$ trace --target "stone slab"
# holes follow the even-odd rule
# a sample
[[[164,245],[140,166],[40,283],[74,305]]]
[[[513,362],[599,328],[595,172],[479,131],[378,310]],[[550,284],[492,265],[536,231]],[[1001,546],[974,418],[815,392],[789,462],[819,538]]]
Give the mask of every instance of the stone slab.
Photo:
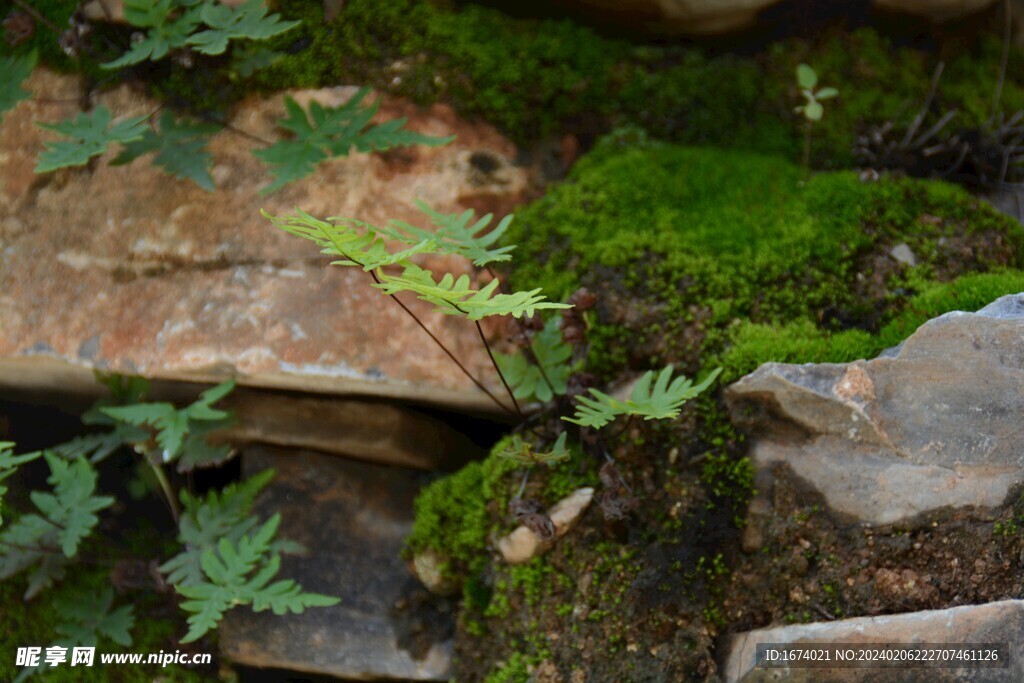
[[[36,121],[57,121],[75,114],[81,85],[73,78],[37,69],[26,86],[47,101],[25,100],[5,116],[0,137],[0,357],[23,382],[33,383],[34,358],[42,356],[76,367],[143,375],[152,378],[210,382],[234,376],[244,385],[339,394],[397,397],[468,409],[493,410],[493,406],[400,309],[372,287],[366,273],[331,266],[312,244],[281,232],[260,216],[259,209],[284,215],[297,206],[317,216],[343,215],[381,224],[392,218],[426,226],[412,202],[419,197],[445,213],[472,208],[504,215],[527,196],[534,181],[530,171],[513,163],[518,150],[491,128],[461,120],[442,104],[423,111],[401,100],[385,99],[378,120],[408,116],[410,129],[438,136],[456,134],[457,141],[445,147],[403,149],[383,154],[358,154],[324,163],[315,174],[266,197],[258,193],[271,180],[264,166],[250,152],[260,144],[227,128],[210,143],[218,189],[211,193],[165,174],[144,157],[124,166],[109,166],[112,151],[94,165],[37,176],[31,171],[44,142],[55,135],[34,125]],[[431,305],[409,298],[406,302],[475,374],[493,386],[498,383],[471,324],[433,312]],[[249,99],[238,106],[230,125],[267,141],[280,137],[274,122],[285,114],[281,95],[265,100]],[[93,97],[120,116],[152,113],[157,104],[123,87]],[[290,93],[301,103],[341,104],[355,92],[352,86]],[[433,259],[425,265],[465,271],[467,264]]]
[[[230,611],[220,629],[220,647],[227,658],[241,665],[294,670],[349,679],[447,680],[450,671],[452,615],[439,607],[423,607],[412,620],[433,625],[420,635],[414,648],[407,640],[410,620],[400,617],[396,607],[408,602],[414,582],[399,554],[403,540],[411,528],[413,498],[427,479],[425,474],[403,469],[355,463],[311,452],[254,447],[243,452],[243,469],[246,475],[272,467],[278,474],[256,504],[262,514],[282,513],[279,535],[302,543],[311,551],[307,557],[284,557],[280,576],[295,579],[308,590],[338,596],[343,601],[335,607],[311,609],[300,615],[279,616],[242,609]]]
[[[752,434],[751,456],[762,472],[776,463],[787,463],[796,475],[821,491],[833,511],[856,521],[887,524],[911,519],[919,514],[947,507],[998,507],[1024,478],[1024,456],[1021,417],[1024,412],[1024,294],[1006,296],[975,313],[952,312],[925,323],[901,345],[872,360],[838,364],[765,364],[727,389],[733,420]]]
[[[839,683],[941,683],[958,681],[1015,683],[1024,680],[1024,601],[1009,600],[982,605],[964,606],[887,616],[867,617],[762,629],[735,635],[731,638],[723,668],[724,680],[728,683],[766,683],[770,681],[787,681],[791,683],[813,683],[821,680]],[[851,646],[875,643],[944,643],[952,646],[979,643],[1009,643],[1010,660],[1007,668],[834,668],[769,668],[756,666],[757,643],[797,644],[812,643]]]

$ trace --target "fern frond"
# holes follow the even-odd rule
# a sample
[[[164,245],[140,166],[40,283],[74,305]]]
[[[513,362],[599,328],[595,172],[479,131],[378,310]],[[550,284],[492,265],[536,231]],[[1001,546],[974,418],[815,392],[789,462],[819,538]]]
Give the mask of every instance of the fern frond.
[[[181,608],[190,614],[188,619],[189,629],[181,643],[193,642],[215,628],[225,612],[234,606],[250,604],[256,612],[271,608],[277,615],[289,611],[300,613],[308,606],[330,606],[340,602],[337,598],[316,594],[306,594],[294,581],[286,580],[270,584],[280,568],[280,557],[273,549],[273,540],[280,522],[280,514],[275,514],[251,534],[242,535],[236,542],[222,537],[214,550],[206,549],[199,560],[204,577],[194,585],[177,585],[176,590],[189,600],[182,603]]]
[[[141,40],[132,43],[128,51],[119,58],[101,65],[103,68],[112,69],[139,63],[146,60],[156,61],[166,56],[171,49],[183,47],[201,21],[201,7],[197,6],[186,7],[187,3],[170,0],[124,0],[125,19],[130,25],[147,30]]]
[[[230,448],[226,446],[212,446],[196,439],[227,425],[232,417],[227,412],[211,406],[234,389],[234,380],[229,380],[203,392],[193,404],[179,410],[171,403],[143,403],[121,406],[105,406],[97,408],[99,412],[119,422],[140,427],[147,426],[156,430],[155,439],[162,452],[161,459],[166,463],[177,460],[179,471],[188,471],[196,467],[216,464],[230,457]]]
[[[553,316],[545,325],[544,329],[535,334],[531,342],[531,350],[539,366],[530,361],[523,352],[515,355],[496,354],[496,359],[503,375],[513,389],[516,398],[529,401],[534,400],[546,403],[556,395],[563,395],[566,391],[568,378],[577,367],[567,362],[572,357],[572,347],[563,341],[558,318]]]
[[[66,641],[66,646],[95,647],[102,636],[126,648],[132,644],[131,630],[134,625],[135,618],[133,612],[134,606],[130,604],[111,610],[113,603],[113,590],[109,586],[99,592],[85,591],[78,592],[69,597],[58,598],[53,601],[54,612],[60,616],[62,621],[56,625],[56,630]]]
[[[40,155],[35,169],[35,173],[46,173],[60,168],[84,165],[93,157],[105,153],[112,143],[126,143],[141,139],[146,131],[144,122],[146,117],[129,117],[111,126],[112,114],[106,106],[99,106],[90,113],[81,113],[72,119],[55,124],[37,123],[40,127],[60,133],[71,140],[44,143],[46,150]]]
[[[38,60],[38,53],[34,50],[26,55],[18,56],[10,56],[0,59],[0,122],[2,122],[4,114],[13,108],[20,101],[30,97],[31,93],[21,87],[22,83],[30,76]]]
[[[372,286],[382,289],[386,294],[391,295],[406,291],[415,293],[420,299],[436,305],[438,311],[447,314],[463,315],[472,320],[477,321],[492,315],[532,316],[536,310],[572,307],[566,304],[547,302],[539,289],[503,294],[494,294],[500,282],[496,278],[480,289],[471,288],[469,277],[465,274],[456,279],[452,274],[446,273],[440,281],[434,281],[432,271],[407,263],[401,275],[378,274],[381,282]]]
[[[693,385],[692,381],[682,376],[671,379],[673,366],[669,365],[660,372],[655,382],[655,371],[648,371],[639,379],[632,392],[629,400],[623,402],[595,389],[589,389],[591,396],[577,396],[578,406],[574,417],[561,419],[583,426],[598,429],[606,425],[620,415],[634,415],[650,419],[673,419],[678,416],[683,404],[706,390],[721,372],[721,368],[715,370],[698,385]]]
[[[14,443],[10,442],[0,442],[0,513],[2,513],[3,498],[8,490],[3,481],[14,474],[19,466],[37,459],[41,455],[41,451],[18,456],[13,454]],[[2,514],[0,514],[0,525],[3,521]]]
[[[31,513],[23,515],[0,533],[0,580],[38,564],[30,579],[26,600],[63,577],[66,562],[76,555],[81,541],[89,535],[98,523],[97,512],[110,506],[114,501],[113,497],[95,495],[98,474],[86,459],[67,461],[49,452],[43,454],[52,474],[47,480],[54,492],[32,491],[30,498],[41,514]]]
[[[299,25],[300,21],[283,21],[277,13],[267,16],[268,10],[264,0],[249,0],[243,4],[234,8],[222,3],[207,2],[202,6],[200,17],[209,29],[198,32],[188,38],[186,43],[195,47],[196,51],[209,55],[219,55],[226,51],[229,41],[240,39],[263,40],[278,35]]]
[[[215,185],[209,170],[212,165],[212,156],[206,148],[210,136],[220,130],[220,126],[192,123],[184,119],[178,120],[170,111],[164,111],[160,116],[158,132],[147,128],[140,139],[125,144],[119,155],[112,160],[111,165],[120,165],[128,163],[145,154],[156,153],[153,163],[168,173],[178,178],[191,180],[206,191],[214,191]]]
[[[278,120],[278,125],[292,134],[293,138],[279,141],[264,150],[259,150],[253,153],[269,165],[275,180],[263,190],[264,195],[313,172],[316,166],[330,157],[347,156],[354,147],[359,152],[381,151],[399,146],[419,145],[436,146],[447,144],[455,137],[438,138],[403,130],[404,119],[395,120],[367,129],[380,104],[380,100],[364,108],[360,104],[369,92],[369,88],[362,88],[344,104],[337,107],[325,107],[313,101],[306,112],[292,97],[285,96],[286,118]]]
[[[409,243],[423,239],[431,238],[437,242],[441,253],[463,256],[471,261],[479,268],[493,262],[508,261],[515,246],[493,247],[504,234],[511,223],[513,215],[506,216],[490,231],[486,232],[493,219],[493,214],[487,214],[476,221],[473,210],[468,210],[462,213],[444,214],[437,212],[420,199],[415,202],[418,209],[427,215],[435,227],[433,232],[418,227],[402,221],[392,220],[387,229],[388,236]]]
[[[284,231],[315,243],[320,247],[322,253],[342,257],[341,261],[333,261],[331,265],[355,266],[367,271],[376,270],[383,267],[403,263],[416,254],[436,253],[438,244],[429,236],[413,244],[407,249],[393,253],[389,251],[387,244],[379,235],[379,230],[370,224],[352,220],[332,217],[327,220],[340,222],[333,223],[318,219],[300,210],[293,215],[286,217],[275,217],[262,210],[262,215]]]
[[[186,586],[198,584],[202,581],[201,557],[205,551],[214,549],[222,538],[235,543],[258,524],[258,519],[252,515],[252,508],[255,498],[274,476],[273,470],[266,470],[246,480],[227,486],[221,491],[212,490],[203,498],[194,497],[185,490],[180,493],[183,511],[179,521],[178,541],[183,545],[183,551],[159,567],[171,584]],[[275,552],[293,553],[303,551],[300,545],[277,539],[272,547]]]

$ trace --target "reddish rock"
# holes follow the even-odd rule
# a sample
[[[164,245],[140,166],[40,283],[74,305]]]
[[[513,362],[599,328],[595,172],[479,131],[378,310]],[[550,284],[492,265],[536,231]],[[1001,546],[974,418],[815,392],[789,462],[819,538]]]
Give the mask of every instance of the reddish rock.
[[[408,116],[411,130],[439,136],[457,134],[457,141],[442,148],[413,148],[386,155],[357,154],[325,163],[311,176],[264,198],[257,193],[271,180],[263,164],[250,154],[257,142],[227,129],[211,142],[218,191],[211,193],[162,173],[146,156],[126,166],[109,167],[110,152],[95,165],[38,176],[31,173],[43,142],[54,135],[33,125],[37,121],[58,121],[77,113],[78,82],[40,69],[29,79],[29,90],[47,95],[48,102],[24,101],[6,115],[0,132],[0,359],[6,370],[18,365],[22,384],[32,387],[30,358],[42,354],[78,366],[163,378],[211,381],[236,374],[241,384],[332,393],[382,395],[484,410],[494,407],[396,305],[370,287],[368,274],[330,266],[313,245],[275,229],[258,211],[284,214],[297,207],[319,216],[342,215],[382,224],[391,218],[426,225],[411,203],[418,197],[444,212],[492,206],[511,207],[523,199],[531,184],[528,171],[514,165],[515,147],[488,126],[461,121],[444,105],[422,111],[407,103],[386,98],[378,119]],[[497,382],[471,324],[432,312],[431,306],[407,297],[406,302],[473,372],[493,386]],[[276,139],[275,121],[283,115],[282,97],[242,102],[230,124],[263,139]],[[120,116],[151,113],[157,105],[123,87],[95,98]],[[356,89],[345,87],[292,93],[302,103],[315,99],[328,106],[344,102]],[[485,153],[495,163],[482,178],[470,158]]]

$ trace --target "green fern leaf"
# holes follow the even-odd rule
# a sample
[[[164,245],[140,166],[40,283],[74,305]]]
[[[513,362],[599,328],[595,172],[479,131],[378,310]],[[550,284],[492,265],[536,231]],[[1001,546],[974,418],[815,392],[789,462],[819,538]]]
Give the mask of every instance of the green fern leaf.
[[[167,55],[170,50],[183,47],[201,21],[201,6],[182,7],[191,3],[177,2],[173,0],[124,0],[125,20],[134,27],[147,29],[141,40],[133,42],[129,50],[118,59],[102,64],[103,68],[112,69],[139,63],[148,60],[156,61]]]
[[[0,442],[0,512],[2,512],[3,497],[8,490],[3,481],[14,474],[19,466],[37,459],[41,455],[41,451],[18,456],[14,455],[13,450],[14,444],[11,442]],[[3,521],[2,515],[0,515],[0,525]]]
[[[67,461],[51,453],[43,453],[52,474],[46,481],[53,487],[53,492],[31,491],[30,498],[41,514],[29,513],[21,516],[0,534],[0,580],[38,564],[35,571],[30,577],[26,600],[63,577],[66,563],[76,555],[81,541],[89,535],[98,523],[97,512],[110,506],[114,501],[113,497],[95,495],[97,473],[86,459]]]
[[[547,403],[556,395],[565,395],[568,379],[576,368],[568,362],[572,355],[572,347],[563,340],[558,317],[552,317],[541,331],[534,336],[531,343],[531,351],[538,364],[531,362],[523,352],[515,355],[496,354],[496,359],[503,375],[513,389],[516,398],[528,401],[534,400]]]
[[[491,248],[504,235],[514,216],[509,215],[502,219],[494,229],[486,231],[493,218],[493,214],[488,214],[474,221],[474,212],[470,210],[448,215],[437,212],[424,202],[417,200],[415,205],[430,218],[435,227],[433,232],[399,221],[391,221],[386,236],[409,243],[429,238],[437,242],[440,252],[462,256],[470,260],[478,267],[482,267],[490,263],[510,260],[515,245]]]
[[[178,466],[179,471],[187,471],[195,466],[216,464],[230,455],[230,448],[208,446],[182,457],[186,444],[196,446],[198,442],[191,438],[197,435],[205,436],[216,429],[226,426],[230,421],[230,414],[211,405],[221,399],[235,387],[234,381],[230,380],[203,392],[192,405],[179,410],[169,403],[145,403],[123,406],[104,406],[98,408],[99,412],[118,421],[137,426],[148,426],[156,430],[156,442],[162,451],[161,460],[166,463],[179,459]]]
[[[417,254],[437,252],[437,243],[429,237],[413,244],[410,248],[391,254],[386,243],[379,235],[379,229],[369,224],[354,220],[332,217],[327,220],[341,222],[330,223],[316,218],[302,211],[297,211],[295,215],[287,217],[275,217],[261,210],[262,215],[284,231],[314,242],[320,247],[322,253],[342,257],[341,261],[333,261],[331,265],[353,266],[360,267],[367,271],[402,263]]]
[[[183,119],[177,120],[171,112],[164,111],[160,119],[158,132],[147,128],[140,139],[127,143],[111,164],[116,165],[126,164],[143,155],[156,152],[153,163],[177,178],[191,180],[206,191],[215,191],[215,185],[209,170],[212,165],[212,156],[206,148],[210,135],[220,130],[219,126],[207,124],[194,124]]]
[[[268,584],[278,572],[281,558],[273,549],[273,541],[280,523],[280,514],[275,514],[251,534],[242,535],[236,542],[224,537],[219,540],[216,550],[206,549],[199,560],[204,577],[194,585],[177,585],[176,590],[188,600],[181,605],[182,609],[190,614],[187,622],[190,628],[181,643],[193,642],[215,627],[228,609],[238,605],[250,604],[256,612],[271,608],[277,615],[290,611],[299,613],[309,606],[328,606],[337,604],[338,599],[317,594],[303,594],[300,586],[289,580]]]
[[[536,310],[545,309],[570,308],[567,304],[547,302],[538,289],[507,294],[494,294],[500,282],[496,278],[479,290],[471,288],[468,276],[464,274],[457,279],[450,273],[446,273],[439,282],[434,280],[432,272],[412,264],[407,264],[401,275],[394,276],[383,273],[379,275],[381,283],[372,285],[391,295],[406,291],[413,292],[421,299],[436,305],[438,311],[448,314],[461,314],[475,321],[492,315],[532,316]]]
[[[714,370],[701,384],[693,385],[692,381],[681,376],[671,380],[673,365],[668,365],[660,372],[656,381],[654,371],[648,371],[638,381],[632,392],[629,400],[623,402],[595,389],[589,389],[591,396],[577,396],[578,407],[574,417],[561,419],[583,426],[598,429],[606,425],[620,415],[634,415],[650,419],[673,419],[678,416],[682,405],[708,388],[721,372],[721,368]]]
[[[67,640],[67,646],[95,647],[101,637],[105,637],[122,646],[127,647],[133,643],[130,632],[134,624],[133,604],[130,604],[111,610],[113,602],[113,590],[109,587],[98,592],[82,591],[68,597],[58,598],[53,601],[54,613],[60,615],[62,621],[56,625],[56,631]]]
[[[147,117],[130,117],[111,126],[112,114],[107,107],[101,105],[88,114],[80,113],[75,118],[55,124],[36,124],[40,127],[54,131],[69,138],[69,140],[44,143],[47,150],[40,155],[35,169],[35,173],[46,173],[60,168],[84,165],[90,158],[105,153],[111,143],[126,143],[142,138],[146,129],[144,122]]]
[[[189,37],[186,42],[195,47],[196,51],[209,55],[219,55],[225,52],[230,40],[243,39],[263,40],[277,35],[300,25],[299,21],[282,21],[277,13],[267,16],[268,10],[263,0],[249,0],[240,6],[233,8],[225,4],[208,2],[201,7],[201,20],[211,28],[199,32]]]
[[[22,88],[21,84],[30,76],[38,60],[38,55],[36,50],[22,56],[10,56],[0,59],[0,122],[2,122],[4,114],[15,106],[18,102],[31,96],[30,92]]]
[[[221,538],[236,542],[255,527],[258,521],[251,513],[252,506],[256,497],[274,476],[273,470],[266,470],[244,481],[229,485],[220,492],[212,490],[203,498],[194,497],[183,489],[180,495],[183,511],[179,521],[178,539],[185,549],[159,568],[171,584],[184,586],[195,585],[202,581],[201,557],[205,551],[215,549]]]
[[[278,125],[292,134],[294,138],[280,141],[263,150],[259,150],[253,153],[270,166],[270,172],[276,179],[261,192],[265,194],[312,173],[318,164],[331,157],[348,155],[353,148],[365,152],[415,144],[434,146],[446,144],[455,138],[439,138],[416,134],[401,130],[404,120],[394,121],[366,130],[370,120],[379,108],[379,101],[364,108],[360,105],[370,89],[362,88],[342,106],[327,108],[314,101],[310,104],[308,112],[290,97],[285,96],[286,118],[279,120]]]

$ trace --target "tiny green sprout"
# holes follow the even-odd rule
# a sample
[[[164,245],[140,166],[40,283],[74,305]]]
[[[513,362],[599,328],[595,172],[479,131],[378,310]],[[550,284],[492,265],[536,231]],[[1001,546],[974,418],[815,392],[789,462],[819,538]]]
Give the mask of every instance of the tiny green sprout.
[[[514,436],[511,444],[497,455],[512,460],[521,466],[532,467],[542,464],[552,466],[569,458],[570,454],[565,445],[568,432],[562,432],[552,446],[550,452],[540,452],[517,436]]]
[[[839,91],[831,86],[815,90],[818,83],[817,73],[808,64],[800,64],[797,68],[797,81],[801,89],[801,93],[805,99],[804,104],[795,108],[795,112],[802,114],[810,122],[816,122],[821,120],[824,112],[824,108],[821,102],[839,96]]]
[[[806,64],[800,63],[796,70],[797,82],[805,101],[794,109],[795,113],[802,114],[807,122],[805,137],[804,154],[803,162],[805,170],[809,169],[811,132],[814,123],[822,119],[824,112],[822,101],[837,97],[840,93],[836,88],[828,87],[817,89],[818,77],[813,68]]]

